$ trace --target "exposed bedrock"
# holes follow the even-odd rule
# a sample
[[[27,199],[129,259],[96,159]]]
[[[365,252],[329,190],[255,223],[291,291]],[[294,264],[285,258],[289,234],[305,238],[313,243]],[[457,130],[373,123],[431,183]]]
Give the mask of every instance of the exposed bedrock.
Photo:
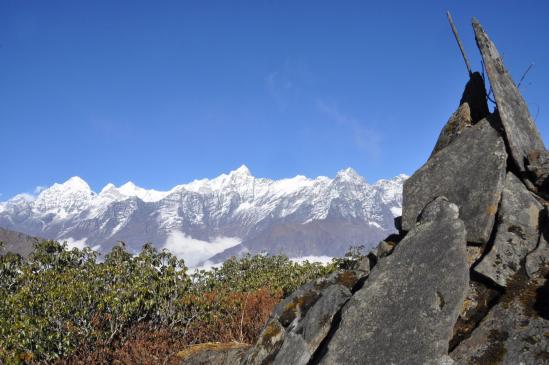
[[[458,207],[443,198],[437,198],[426,207],[422,219],[397,246],[393,253],[375,267],[363,286],[343,308],[341,322],[319,364],[437,364],[446,358],[450,338],[468,287],[469,275],[467,263],[465,224],[458,218]]]
[[[444,196],[459,206],[461,220],[465,223],[467,230],[467,241],[482,243],[487,243],[491,233],[505,179],[507,155],[503,139],[486,118],[477,124],[463,131],[459,137],[444,149],[435,154],[405,182],[403,193],[403,210],[402,227],[405,232],[413,228],[422,209],[437,196]]]
[[[543,207],[534,196],[516,176],[510,171],[507,175],[502,195],[501,204],[497,216],[498,223],[495,234],[493,245],[487,254],[474,269],[478,273],[490,279],[494,282],[503,287],[507,286],[507,281],[521,268],[521,264],[529,253],[535,249],[539,239],[539,226],[540,212]]]

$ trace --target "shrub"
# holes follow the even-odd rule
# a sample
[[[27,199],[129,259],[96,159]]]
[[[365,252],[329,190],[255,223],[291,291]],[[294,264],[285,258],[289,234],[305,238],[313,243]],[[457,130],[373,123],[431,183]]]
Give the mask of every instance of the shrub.
[[[132,255],[118,245],[102,261],[98,261],[98,254],[89,248],[81,250],[53,241],[42,241],[36,245],[34,252],[24,261],[19,255],[7,254],[0,257],[0,362],[9,364],[55,362],[85,363],[122,361],[151,363],[167,361],[170,354],[158,355],[153,341],[158,341],[156,349],[177,345],[173,352],[181,350],[181,346],[202,342],[220,342],[235,341],[253,343],[273,308],[279,300],[310,280],[326,275],[337,268],[339,264],[295,263],[283,256],[249,255],[241,259],[230,258],[220,267],[208,271],[202,270],[189,275],[183,261],[166,251],[157,251],[151,244],[146,244],[138,255]],[[134,345],[139,345],[148,350],[138,351]]]

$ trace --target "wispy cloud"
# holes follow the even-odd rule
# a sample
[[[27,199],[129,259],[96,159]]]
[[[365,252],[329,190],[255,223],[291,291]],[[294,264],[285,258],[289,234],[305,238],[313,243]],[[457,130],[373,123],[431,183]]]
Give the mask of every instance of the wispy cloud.
[[[306,95],[305,88],[312,82],[313,77],[306,63],[289,58],[287,58],[278,70],[274,70],[265,77],[265,86],[267,91],[279,109],[284,111],[293,102]]]
[[[38,195],[39,194],[46,189],[48,188],[45,186],[36,186],[33,192],[34,195]]]
[[[269,94],[272,98],[279,109],[284,110],[287,108],[288,102],[288,92],[292,89],[293,85],[291,81],[283,77],[279,71],[274,71],[265,77],[265,82],[267,90]]]
[[[380,156],[380,135],[372,128],[366,125],[357,118],[341,111],[337,105],[328,103],[322,100],[318,99],[316,101],[316,106],[319,111],[333,121],[342,127],[348,129],[351,134],[354,145],[360,150],[366,153],[369,158],[376,159]]]

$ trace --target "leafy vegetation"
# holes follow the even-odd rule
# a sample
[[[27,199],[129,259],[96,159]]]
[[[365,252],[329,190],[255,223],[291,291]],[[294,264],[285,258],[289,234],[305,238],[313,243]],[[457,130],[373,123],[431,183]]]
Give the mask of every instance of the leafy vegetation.
[[[70,359],[72,363],[99,362],[109,363],[115,360],[131,363],[147,355],[147,362],[169,363],[169,356],[190,344],[206,342],[254,342],[272,309],[280,299],[308,281],[327,274],[346,264],[351,257],[325,265],[307,262],[298,264],[283,256],[270,256],[260,255],[229,259],[220,267],[190,273],[183,261],[166,251],[157,251],[151,244],[146,244],[138,255],[132,255],[118,245],[102,260],[98,260],[98,254],[90,249],[68,249],[66,245],[55,241],[44,241],[37,244],[32,255],[26,259],[11,253],[0,256],[0,361],[9,364],[55,362]],[[162,356],[155,350],[164,345]],[[143,353],[135,353],[138,348],[144,349]]]

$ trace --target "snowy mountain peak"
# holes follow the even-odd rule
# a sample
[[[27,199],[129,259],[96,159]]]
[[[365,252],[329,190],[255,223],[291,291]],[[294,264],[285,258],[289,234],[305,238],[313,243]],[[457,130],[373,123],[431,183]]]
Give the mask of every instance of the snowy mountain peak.
[[[91,191],[91,189],[87,182],[85,181],[81,178],[77,176],[73,176],[61,184],[55,184],[53,185],[67,190],[78,191]]]
[[[238,245],[231,254],[266,251],[274,253],[285,252],[290,255],[340,255],[357,242],[372,245],[394,230],[392,218],[400,213],[402,202],[402,185],[406,176],[402,175],[370,185],[352,168],[340,170],[334,178],[322,176],[311,178],[299,175],[291,178],[276,180],[254,177],[245,165],[235,170],[211,179],[198,180],[163,191],[142,188],[131,182],[118,186],[109,182],[98,195],[92,191],[86,182],[76,176],[61,184],[55,184],[41,192],[35,200],[24,194],[0,205],[0,226],[37,236],[73,242],[83,242],[91,247],[101,244],[101,250],[107,252],[117,240],[125,241],[132,252],[138,252],[143,242],[154,242],[159,248],[167,247],[176,252],[192,252],[207,260],[206,253],[214,255],[217,248],[228,249],[228,242]]]
[[[110,191],[117,188],[116,187],[114,184],[110,183],[108,183],[108,184],[104,186],[102,190],[100,191],[99,195],[103,195]]]
[[[93,199],[96,195],[85,181],[79,177],[75,176],[60,184],[56,183],[50,187],[42,191],[33,203],[34,210],[44,213],[53,213],[62,218],[70,214],[78,212],[88,207]]]
[[[354,182],[356,181],[361,182],[365,182],[364,178],[358,174],[355,170],[350,167],[340,171],[336,174],[336,180]]]
[[[248,176],[252,176],[251,172],[247,166],[245,165],[241,165],[240,167],[233,171],[228,174],[231,175]]]

